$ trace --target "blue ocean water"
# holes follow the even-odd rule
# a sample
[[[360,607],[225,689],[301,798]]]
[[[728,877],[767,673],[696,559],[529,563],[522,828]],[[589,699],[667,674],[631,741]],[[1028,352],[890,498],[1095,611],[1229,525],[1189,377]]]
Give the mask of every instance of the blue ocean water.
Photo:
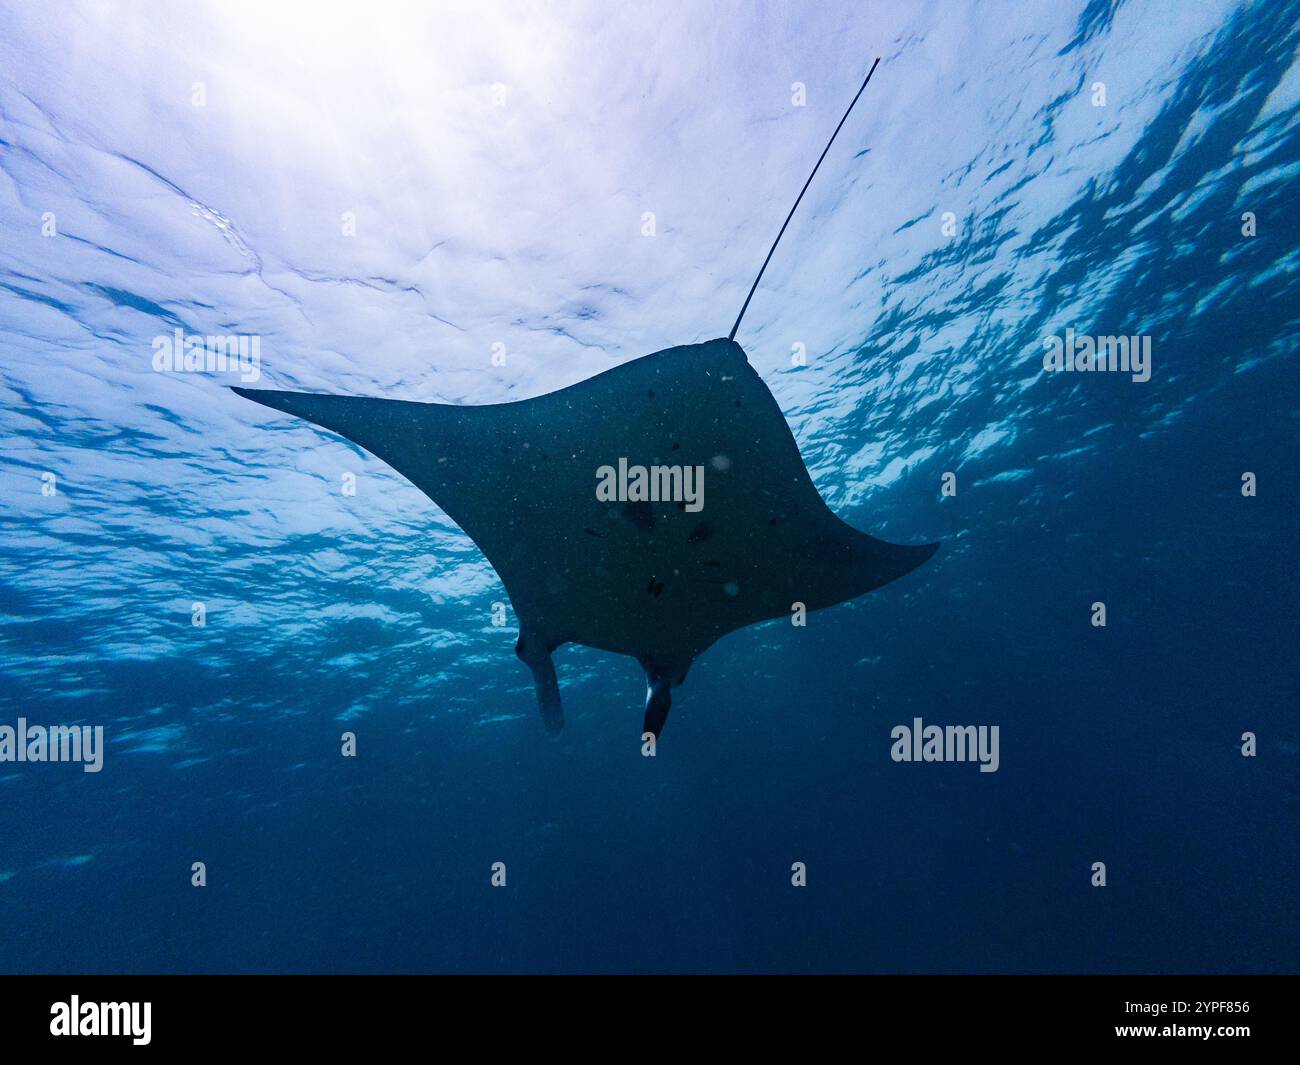
[[[1297,6],[1286,2],[756,5],[46,5],[27,0],[0,9],[0,432],[0,723],[103,725],[104,768],[0,762],[0,971],[752,971],[1057,972],[1296,971],[1300,740],[1297,716],[1297,382],[1300,126]],[[776,229],[874,55],[882,64],[792,222],[737,336],[785,413],[818,488],[839,516],[876,537],[944,547],[917,573],[796,627],[780,620],[727,635],[691,669],[654,759],[640,756],[643,675],[634,660],[570,646],[557,655],[568,725],[556,742],[543,735],[513,616],[492,624],[505,589],[471,541],[408,481],[347,441],[237,399],[238,374],[156,372],[155,339],[183,333],[258,336],[260,386],[464,404],[539,396],[656,349],[725,335]],[[915,720],[1000,727],[1000,768],[893,762],[890,731]],[[1151,376],[1044,372],[1044,338],[1065,333],[1150,336]]]

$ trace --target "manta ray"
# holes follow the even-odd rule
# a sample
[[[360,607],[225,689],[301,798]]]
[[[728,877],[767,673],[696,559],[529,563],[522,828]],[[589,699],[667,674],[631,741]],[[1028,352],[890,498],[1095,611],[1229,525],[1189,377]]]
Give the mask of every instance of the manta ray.
[[[642,735],[660,736],[671,705],[671,689],[682,684],[693,662],[722,636],[754,623],[843,603],[907,574],[932,556],[939,545],[903,546],[875,539],[840,520],[819,495],[775,399],[734,337],[764,270],[818,168],[879,63],[877,58],[797,198],[727,338],[660,350],[549,394],[523,401],[469,406],[234,387],[238,395],[337,433],[389,464],[430,498],[473,540],[500,576],[519,622],[516,654],[531,669],[545,729],[557,734],[564,722],[553,652],[567,642],[634,656],[645,670],[648,683]],[[699,476],[699,499],[678,498],[682,472]],[[609,491],[613,467],[619,468],[619,491]],[[628,464],[649,474],[627,479]]]

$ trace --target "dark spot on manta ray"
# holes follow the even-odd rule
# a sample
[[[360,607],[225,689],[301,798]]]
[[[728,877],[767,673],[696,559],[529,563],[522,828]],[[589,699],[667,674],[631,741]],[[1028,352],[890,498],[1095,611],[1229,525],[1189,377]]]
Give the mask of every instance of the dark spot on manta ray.
[[[617,366],[567,388],[520,402],[464,406],[235,387],[235,394],[330,430],[403,472],[431,501],[453,507],[456,522],[491,561],[518,613],[518,656],[531,670],[543,723],[552,735],[563,726],[562,700],[551,652],[567,641],[635,657],[646,671],[647,693],[642,731],[659,737],[671,705],[671,691],[706,648],[731,631],[786,616],[794,600],[816,610],[859,597],[912,571],[931,557],[940,545],[906,546],[878,540],[838,519],[818,495],[776,401],[734,337],[780,238],[782,226],[728,336],[703,343],[672,347]],[[666,434],[676,452],[682,435],[732,483],[709,500],[709,525],[734,537],[728,578],[695,575],[664,598],[665,583],[652,575],[646,588],[653,607],[635,591],[648,564],[669,575],[698,566],[684,540],[597,533],[598,545],[571,534],[593,505],[589,468],[621,455],[653,456]],[[500,439],[530,436],[571,455],[573,462],[524,471]],[[607,517],[649,531],[656,517],[648,501],[605,508]],[[790,555],[763,523],[759,506],[790,520],[789,538],[808,548]],[[805,190],[848,117],[847,111],[804,186]],[[639,422],[605,413],[645,411]],[[524,507],[536,497],[548,501],[544,508]],[[450,453],[453,462],[429,461]],[[864,92],[878,59],[857,94]]]
[[[671,446],[671,451],[676,451],[680,449],[680,443],[674,442]]]

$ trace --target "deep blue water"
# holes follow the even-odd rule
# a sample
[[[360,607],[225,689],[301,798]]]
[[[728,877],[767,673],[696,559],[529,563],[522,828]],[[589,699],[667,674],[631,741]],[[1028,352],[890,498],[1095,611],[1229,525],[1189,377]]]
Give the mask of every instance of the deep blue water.
[[[799,5],[705,5],[332,9],[23,4],[0,10],[0,419],[0,723],[101,724],[104,768],[0,763],[0,971],[1295,971],[1300,968],[1297,581],[1300,96],[1296,5],[1282,2]],[[515,621],[490,623],[505,590],[474,544],[410,483],[347,441],[238,400],[229,375],[155,373],[151,341],[176,329],[260,336],[262,386],[472,404],[539,396],[656,349],[725,334],[780,221],[874,54],[884,61],[796,215],[737,336],[788,418],[817,486],[840,517],[880,538],[945,546],[917,573],[796,627],[780,620],[730,634],[695,663],[654,759],[640,757],[643,675],[634,660],[570,646],[557,654],[568,724],[557,742],[544,737],[528,673],[514,657]],[[999,725],[1001,768],[892,762],[890,729],[919,716],[928,723]],[[1043,338],[1065,331],[1150,336],[1152,375],[1044,373]],[[358,757],[339,756],[343,731],[357,733]]]

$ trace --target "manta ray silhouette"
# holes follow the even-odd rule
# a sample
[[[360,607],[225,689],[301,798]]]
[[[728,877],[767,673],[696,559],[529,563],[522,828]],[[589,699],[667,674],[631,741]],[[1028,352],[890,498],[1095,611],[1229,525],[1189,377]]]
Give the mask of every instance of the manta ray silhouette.
[[[633,656],[644,666],[648,683],[643,731],[659,736],[671,705],[671,688],[681,684],[694,660],[721,636],[748,625],[789,614],[797,602],[812,611],[855,598],[908,573],[932,556],[938,545],[893,545],[857,531],[836,517],[816,491],[778,404],[733,338],[767,264],[803,195],[801,190],[749,293],[729,337],[655,352],[556,392],[516,403],[470,406],[235,388],[237,394],[340,434],[389,464],[433,500],[470,536],[499,574],[519,620],[518,656],[531,668],[545,727],[555,734],[564,722],[552,652],[568,641]],[[683,499],[597,498],[598,470],[622,460],[648,466],[702,468],[707,487],[699,510]],[[879,62],[877,58],[804,186],[805,191]]]

